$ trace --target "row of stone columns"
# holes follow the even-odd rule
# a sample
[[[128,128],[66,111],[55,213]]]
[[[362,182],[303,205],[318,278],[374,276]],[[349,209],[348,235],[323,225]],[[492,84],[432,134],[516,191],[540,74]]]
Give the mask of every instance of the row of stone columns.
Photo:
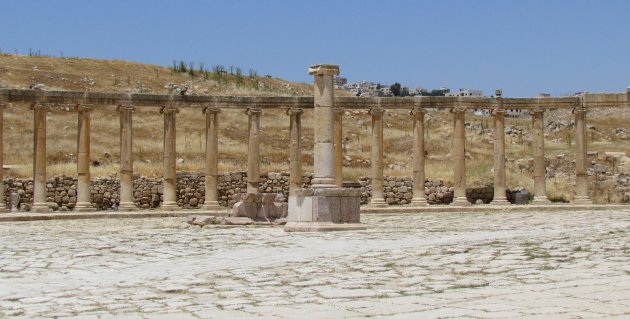
[[[342,137],[343,109],[332,109],[332,102],[320,98],[315,101],[320,104],[315,110],[333,119],[316,125],[316,147],[327,148],[321,156],[333,156],[333,161],[315,157],[315,166],[321,166],[317,170],[321,176],[315,176],[313,187],[342,187]],[[51,109],[46,103],[34,103],[34,156],[33,173],[34,179],[33,212],[51,212],[46,200],[46,115]],[[93,106],[83,104],[77,106],[78,115],[77,160],[78,181],[76,211],[93,211],[90,189],[90,112]],[[120,199],[119,210],[124,211],[134,210],[133,183],[132,116],[135,108],[130,104],[122,104],[118,109],[120,116]],[[162,209],[169,210],[177,209],[176,174],[176,107],[168,106],[160,111],[164,116],[164,197]],[[202,110],[206,116],[206,170],[204,210],[219,210],[217,189],[218,157],[218,108],[207,107]],[[452,154],[455,186],[454,205],[469,205],[466,196],[465,130],[465,108],[455,106],[452,110],[454,127]],[[383,108],[375,108],[369,111],[372,117],[372,145],[371,154],[372,198],[369,205],[380,207],[386,206],[383,191]],[[413,123],[413,197],[410,204],[418,206],[426,205],[424,190],[425,170],[424,151],[424,109],[414,108],[411,112]],[[534,204],[548,204],[545,183],[544,138],[543,109],[532,109],[534,170]],[[576,133],[576,204],[590,204],[586,166],[586,107],[574,109]],[[505,191],[505,149],[504,126],[505,112],[499,100],[499,107],[494,110],[494,169],[495,193],[494,204],[508,204]],[[260,181],[260,108],[251,108],[246,111],[248,118],[248,166],[247,193],[258,193]],[[301,117],[304,111],[299,108],[291,108],[286,112],[290,117],[290,193],[301,187]],[[0,123],[2,123],[4,104],[0,102]],[[0,200],[0,211],[7,210],[4,202]],[[0,150],[2,150],[2,131],[0,125]],[[327,123],[333,123],[332,127],[319,127]],[[4,188],[0,182],[0,195]],[[0,151],[0,166],[3,159]]]
[[[453,116],[453,149],[451,154],[454,177],[454,197],[452,205],[459,206],[465,206],[470,205],[466,197],[465,118],[466,108],[457,106],[451,109]],[[505,143],[505,110],[502,104],[500,93],[497,90],[498,107],[493,111],[494,135],[494,196],[492,204],[497,205],[509,205],[506,194]],[[372,124],[371,175],[372,197],[369,204],[373,207],[384,207],[388,204],[384,201],[383,186],[383,108],[370,109]],[[424,110],[415,107],[411,112],[413,120],[413,197],[410,205],[422,206],[427,204],[424,189],[425,174],[424,143]],[[586,108],[581,107],[574,110],[576,132],[576,191],[575,204],[592,204],[588,191],[588,178],[586,168],[587,155],[586,140]],[[539,108],[532,110],[533,132],[534,178],[534,204],[549,204],[546,194],[545,176],[546,170],[544,150],[544,127],[543,116],[544,110]]]

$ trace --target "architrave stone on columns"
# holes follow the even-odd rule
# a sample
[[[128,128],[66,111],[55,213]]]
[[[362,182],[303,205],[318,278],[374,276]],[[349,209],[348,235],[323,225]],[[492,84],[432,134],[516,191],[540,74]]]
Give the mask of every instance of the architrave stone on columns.
[[[410,113],[413,119],[413,184],[412,186],[413,196],[410,203],[413,206],[426,206],[427,202],[425,192],[425,146],[424,135],[425,131],[424,124],[424,120],[425,110],[421,108],[413,108]]]

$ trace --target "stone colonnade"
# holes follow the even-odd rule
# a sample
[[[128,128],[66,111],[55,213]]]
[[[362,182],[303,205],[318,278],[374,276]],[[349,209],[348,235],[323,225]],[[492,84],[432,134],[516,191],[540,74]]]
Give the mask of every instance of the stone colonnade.
[[[332,76],[316,76],[316,88],[314,101],[315,123],[315,151],[313,188],[340,188],[343,184],[342,171],[343,157],[343,125],[344,103],[356,103],[346,101],[336,108],[330,84],[317,81],[332,81]],[[34,187],[32,212],[51,212],[46,200],[46,119],[52,105],[44,98],[35,97],[30,100],[34,116],[34,139],[33,165]],[[134,211],[133,176],[132,120],[135,108],[132,97],[118,99],[120,120],[120,211]],[[90,199],[90,114],[94,104],[85,94],[85,103],[76,103],[74,110],[78,113],[77,162],[78,183],[76,211],[94,211]],[[471,100],[464,98],[448,99],[447,108],[453,113],[453,147],[451,155],[454,174],[455,193],[453,205],[470,205],[466,199],[466,155],[465,116]],[[202,112],[205,116],[206,130],[206,177],[204,210],[221,210],[217,199],[218,149],[218,131],[220,108],[216,103],[205,103]],[[376,207],[385,207],[383,188],[383,140],[384,114],[387,108],[380,104],[387,99],[356,99],[369,106],[372,124],[371,175],[373,193],[370,205]],[[176,116],[179,106],[186,105],[166,103],[161,112],[164,117],[164,195],[162,209],[169,210],[178,209],[176,202]],[[586,131],[586,114],[588,106],[584,97],[569,101],[575,117],[576,173],[576,204],[592,204],[588,191]],[[534,184],[534,204],[547,204],[545,180],[544,133],[544,110],[551,108],[544,99],[533,100],[529,107],[533,126]],[[496,99],[488,99],[486,103],[493,105],[494,137],[494,168],[495,192],[494,204],[501,205],[507,204],[505,190],[505,109],[508,108],[498,90]],[[419,206],[426,205],[424,190],[425,170],[425,133],[424,116],[427,105],[411,107],[410,118],[413,123],[413,195],[410,205]],[[256,105],[261,101],[267,108],[270,104],[262,99],[248,101],[248,168],[247,193],[257,193],[260,182],[260,117],[263,110]],[[290,160],[290,193],[301,187],[302,168],[301,163],[301,120],[305,104],[297,99],[281,105],[287,109],[290,122],[289,156]],[[5,92],[0,98],[0,166],[3,162],[2,149],[3,111],[9,100]],[[625,101],[614,95],[615,100],[607,105],[630,104],[630,88],[624,94]],[[605,103],[603,97],[595,96],[592,103]],[[5,203],[0,200],[0,212],[8,210]],[[531,107],[537,103],[546,107]],[[82,101],[78,95],[75,101]],[[0,195],[3,187],[0,182]]]

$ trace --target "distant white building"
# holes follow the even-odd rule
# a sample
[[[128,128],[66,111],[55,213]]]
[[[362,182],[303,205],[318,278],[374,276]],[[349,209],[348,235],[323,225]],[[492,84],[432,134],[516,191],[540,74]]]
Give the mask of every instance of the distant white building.
[[[450,97],[456,97],[460,96],[465,97],[479,97],[483,96],[483,95],[482,91],[478,90],[459,89],[459,91],[445,93],[445,96]]]
[[[335,88],[339,89],[343,88],[343,86],[347,84],[347,78],[343,77],[335,76],[334,80],[334,84]]]

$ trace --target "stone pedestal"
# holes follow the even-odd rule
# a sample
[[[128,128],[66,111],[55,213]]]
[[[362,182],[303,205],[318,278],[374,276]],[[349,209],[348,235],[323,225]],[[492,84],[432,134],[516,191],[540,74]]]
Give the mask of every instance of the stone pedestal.
[[[368,228],[365,225],[360,223],[360,199],[361,189],[339,188],[319,188],[317,189],[302,189],[296,190],[295,195],[289,196],[288,218],[288,222],[285,226],[285,231],[293,232],[298,231],[325,231],[348,230],[364,230]]]

